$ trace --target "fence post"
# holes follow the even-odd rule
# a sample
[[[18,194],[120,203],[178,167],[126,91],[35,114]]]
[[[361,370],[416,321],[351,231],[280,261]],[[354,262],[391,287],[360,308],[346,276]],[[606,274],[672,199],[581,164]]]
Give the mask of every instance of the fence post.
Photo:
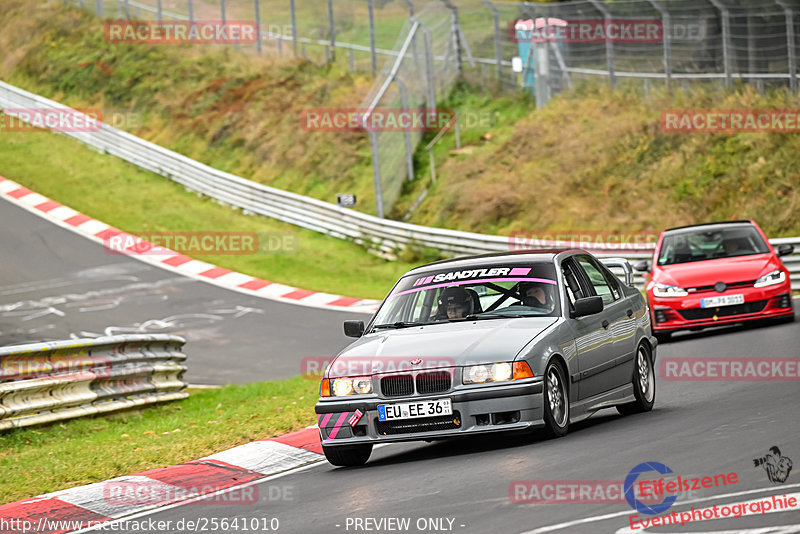
[[[261,55],[262,51],[262,37],[261,33],[260,12],[260,5],[259,0],[254,0],[254,12],[256,27],[257,38],[256,45],[258,54]]]
[[[226,20],[226,11],[225,0],[220,0],[220,7],[221,21],[223,25],[225,24]]]
[[[377,137],[376,132],[370,130],[369,135],[372,154],[373,172],[376,207],[376,214],[378,218],[384,218],[383,207],[381,183],[381,176],[380,174]]]
[[[290,0],[290,12],[291,16],[292,36],[293,47],[295,58],[298,54],[297,49],[297,26],[296,21],[295,2],[294,0]]]
[[[95,5],[96,14],[99,18],[104,16],[104,1],[102,0],[96,0]]]
[[[433,55],[431,38],[429,29],[420,24],[420,28],[423,32],[423,39],[425,51],[425,60],[426,82],[427,94],[426,103],[429,110],[434,110],[436,105],[435,84],[433,62]]]
[[[457,67],[459,75],[463,75],[462,53],[461,48],[461,33],[458,18],[458,8],[449,0],[442,0],[446,7],[451,10],[451,27],[452,37],[455,48]]]
[[[370,34],[370,47],[372,71],[373,77],[377,77],[377,62],[375,40],[374,13],[374,9],[373,0],[366,0],[368,7],[369,28]]]
[[[126,20],[130,20],[131,18],[129,0],[124,0],[124,8],[125,12]]]
[[[329,35],[330,43],[330,56],[326,60],[330,59],[330,62],[335,62],[335,36],[334,17],[333,13],[332,0],[327,0],[328,8]]]
[[[795,33],[794,34],[793,12],[790,6],[783,0],[775,0],[777,4],[783,8],[785,13],[787,37],[788,58],[790,81],[790,87],[793,92],[797,92],[798,88],[797,83],[797,76]]]
[[[194,13],[193,0],[188,0],[188,17],[190,22],[194,22]]]
[[[352,48],[348,48],[348,64],[349,70],[350,72],[354,71],[354,52]]]
[[[157,20],[162,23],[163,15],[163,11],[162,0],[158,0],[157,3]]]
[[[732,85],[732,77],[730,55],[731,50],[730,35],[730,18],[728,9],[718,0],[708,0],[712,5],[720,11],[722,19],[723,58],[725,77],[725,84],[729,89]]]
[[[666,80],[668,91],[671,90],[672,75],[671,42],[671,21],[669,12],[664,9],[657,0],[648,0],[653,7],[660,12],[662,23],[664,50],[664,59]]]
[[[615,85],[615,80],[614,53],[613,44],[608,36],[607,31],[606,34],[605,44],[607,60],[607,66],[609,77],[609,84],[612,89]],[[604,5],[597,0],[588,0],[603,16],[607,28],[611,20],[611,15]]]
[[[499,13],[496,7],[488,0],[480,0],[492,13],[494,28],[494,48],[498,82],[498,86],[500,85],[502,78],[502,60],[501,41],[500,34]]]
[[[413,153],[411,144],[409,128],[404,128],[403,135],[404,133],[404,140],[407,164],[407,180],[411,182],[414,178]],[[399,78],[396,77],[392,80],[398,85],[400,92],[403,111],[404,113],[408,113],[409,109],[408,104],[406,86]]]

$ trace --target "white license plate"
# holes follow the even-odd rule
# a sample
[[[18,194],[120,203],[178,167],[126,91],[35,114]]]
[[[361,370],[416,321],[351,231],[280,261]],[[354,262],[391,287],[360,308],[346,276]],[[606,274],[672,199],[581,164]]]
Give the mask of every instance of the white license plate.
[[[424,417],[433,417],[445,415],[452,415],[452,407],[450,398],[443,398],[409,403],[403,403],[378,405],[378,413],[380,421],[417,418]]]
[[[740,294],[734,294],[732,295],[727,295],[716,297],[705,298],[701,300],[701,308],[718,307],[742,304],[745,302],[744,295]]]

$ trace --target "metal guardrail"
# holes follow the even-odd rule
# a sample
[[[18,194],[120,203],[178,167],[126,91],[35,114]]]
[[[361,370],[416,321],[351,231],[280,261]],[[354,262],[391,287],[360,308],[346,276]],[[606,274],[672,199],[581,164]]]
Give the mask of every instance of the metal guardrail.
[[[330,203],[274,188],[216,169],[102,123],[98,132],[62,132],[101,152],[116,156],[141,168],[159,174],[183,185],[188,189],[205,195],[225,204],[338,238],[351,240],[390,255],[405,247],[426,247],[438,250],[446,255],[460,255],[513,250],[517,247],[513,237],[490,235],[429,227],[384,219],[338,206]],[[0,108],[16,109],[71,110],[66,106],[0,81]],[[599,243],[583,246],[600,257],[621,256],[633,262],[652,257],[653,245],[641,244],[635,249],[610,248]],[[792,288],[800,291],[800,237],[770,240],[773,245],[790,244],[796,246],[796,254],[782,259],[792,274]],[[538,246],[562,246],[565,242],[538,242]],[[642,273],[637,273],[634,280],[639,287],[643,284]]]
[[[125,335],[30,344],[0,348],[0,430],[46,423],[83,416],[101,414],[148,404],[188,398],[182,376],[187,369],[184,363],[186,356],[180,351],[185,342],[184,338],[162,334],[145,335]]]

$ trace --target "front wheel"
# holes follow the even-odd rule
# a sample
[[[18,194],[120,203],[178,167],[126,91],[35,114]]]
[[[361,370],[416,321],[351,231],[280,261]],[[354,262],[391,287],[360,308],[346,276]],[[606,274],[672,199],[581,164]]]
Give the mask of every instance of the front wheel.
[[[646,344],[642,343],[637,350],[635,365],[633,376],[633,385],[635,402],[628,404],[616,406],[620,414],[627,415],[650,411],[654,405],[655,397],[655,382],[652,358],[650,349]]]
[[[365,464],[371,455],[373,444],[365,444],[363,445],[335,446],[331,447],[322,446],[323,451],[328,462],[335,466],[348,467],[359,466]]]
[[[544,413],[545,431],[548,436],[553,437],[559,437],[563,436],[567,433],[569,425],[569,400],[567,390],[566,381],[560,365],[554,362],[550,362],[547,367],[545,372],[544,391]]]

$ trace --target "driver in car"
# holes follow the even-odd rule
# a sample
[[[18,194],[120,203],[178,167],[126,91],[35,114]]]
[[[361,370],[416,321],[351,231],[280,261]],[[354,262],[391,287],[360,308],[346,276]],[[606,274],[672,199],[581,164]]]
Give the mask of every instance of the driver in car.
[[[473,313],[473,300],[471,295],[466,289],[459,287],[450,287],[443,290],[438,299],[438,310],[437,317],[442,318],[446,317],[449,319],[462,318]]]

